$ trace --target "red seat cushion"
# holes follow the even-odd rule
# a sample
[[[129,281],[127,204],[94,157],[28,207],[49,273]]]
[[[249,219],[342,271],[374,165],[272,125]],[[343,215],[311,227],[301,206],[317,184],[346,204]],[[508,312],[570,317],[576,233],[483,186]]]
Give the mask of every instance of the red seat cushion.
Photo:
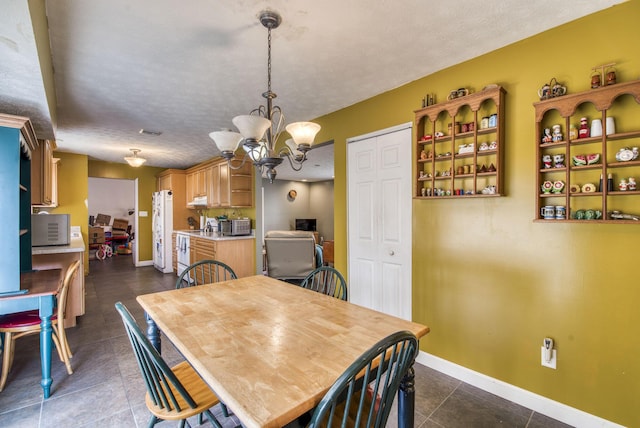
[[[4,315],[0,316],[0,329],[20,328],[38,325],[41,323],[38,310],[31,310],[27,311]],[[51,321],[57,320],[57,314],[55,311],[51,317]]]

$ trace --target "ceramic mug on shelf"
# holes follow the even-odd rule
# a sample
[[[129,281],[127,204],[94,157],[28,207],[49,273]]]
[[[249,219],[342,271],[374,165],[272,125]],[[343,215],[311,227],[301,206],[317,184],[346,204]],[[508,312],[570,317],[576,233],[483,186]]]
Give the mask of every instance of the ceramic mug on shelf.
[[[564,206],[556,206],[555,209],[555,218],[561,220],[567,219],[566,218],[566,207]]]
[[[547,206],[542,206],[540,210],[540,214],[543,219],[554,219],[555,217],[556,211],[556,207],[554,206],[549,205]]]

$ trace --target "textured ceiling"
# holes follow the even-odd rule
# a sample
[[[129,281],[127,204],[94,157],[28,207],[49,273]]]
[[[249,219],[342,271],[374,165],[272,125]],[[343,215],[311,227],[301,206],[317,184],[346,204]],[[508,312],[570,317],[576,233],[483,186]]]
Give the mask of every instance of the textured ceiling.
[[[231,127],[234,115],[245,114],[264,101],[260,95],[266,90],[266,31],[256,18],[262,10],[273,9],[282,15],[282,25],[273,31],[272,90],[278,94],[276,102],[284,111],[287,123],[324,115],[474,57],[623,1],[619,0],[565,0],[561,4],[554,0],[502,0],[433,2],[421,0],[331,0],[298,2],[283,0],[262,1],[168,0],[31,0],[31,15],[26,0],[4,1],[0,29],[0,112],[30,116],[40,138],[56,138],[59,150],[83,154],[99,160],[122,162],[130,148],[138,148],[149,166],[185,168],[219,154],[207,134],[215,129]],[[43,21],[45,5],[48,18],[48,37],[36,49],[38,22]],[[157,136],[139,134],[141,128],[163,133]]]

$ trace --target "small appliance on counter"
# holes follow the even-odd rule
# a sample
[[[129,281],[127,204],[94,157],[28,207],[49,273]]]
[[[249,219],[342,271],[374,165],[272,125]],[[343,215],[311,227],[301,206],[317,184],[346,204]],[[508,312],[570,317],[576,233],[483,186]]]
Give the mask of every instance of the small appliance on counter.
[[[32,240],[32,246],[51,246],[70,245],[70,214],[32,214],[31,218]]]
[[[221,232],[223,236],[234,236],[251,235],[251,220],[248,218],[243,218],[241,219],[234,219],[220,220],[220,224]]]

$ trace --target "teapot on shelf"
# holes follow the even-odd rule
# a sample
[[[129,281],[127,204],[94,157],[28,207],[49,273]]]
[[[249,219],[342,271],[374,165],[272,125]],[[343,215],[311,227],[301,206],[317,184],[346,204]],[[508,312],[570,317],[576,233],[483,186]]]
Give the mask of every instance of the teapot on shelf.
[[[552,78],[550,82],[543,85],[538,91],[538,95],[541,101],[547,99],[564,95],[567,93],[566,87],[557,82],[556,78]]]

